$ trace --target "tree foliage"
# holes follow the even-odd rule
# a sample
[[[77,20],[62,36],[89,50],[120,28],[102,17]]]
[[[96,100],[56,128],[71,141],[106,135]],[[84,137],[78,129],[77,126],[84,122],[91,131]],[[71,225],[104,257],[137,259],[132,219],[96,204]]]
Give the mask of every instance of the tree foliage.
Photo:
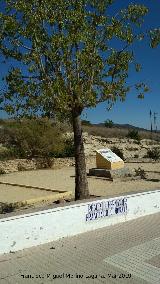
[[[149,36],[150,34],[151,46],[153,48],[154,48],[158,46],[160,42],[160,28],[156,28],[156,29],[150,31]]]
[[[0,15],[0,50],[6,59],[12,59],[13,65],[5,78],[7,85],[7,89],[3,92],[0,103],[3,109],[12,115],[21,116],[35,116],[39,115],[50,117],[54,115],[55,113],[72,121],[74,133],[75,157],[75,199],[87,198],[89,194],[87,179],[84,149],[80,116],[84,108],[94,107],[99,103],[107,101],[109,109],[119,99],[124,102],[127,93],[131,90],[127,81],[130,65],[134,63],[136,71],[140,71],[140,65],[135,61],[135,57],[132,46],[137,40],[143,40],[143,35],[141,29],[144,17],[149,10],[143,5],[137,4],[130,4],[127,8],[120,9],[115,15],[112,9],[113,0],[25,0],[5,0],[6,8]],[[145,84],[141,82],[137,82],[136,89],[139,93],[139,97],[143,98],[144,92],[148,90]]]
[[[144,5],[136,4],[131,4],[114,15],[109,9],[113,4],[114,0],[103,0],[99,1],[91,0],[62,0],[58,1],[54,0],[5,0],[6,9],[0,13],[0,50],[6,60],[12,58],[15,64],[10,69],[5,79],[7,84],[7,88],[1,95],[1,107],[6,110],[9,114],[18,116],[23,115],[27,116],[42,115],[52,116],[55,111],[65,114],[75,111],[81,114],[82,110],[87,107],[95,107],[98,103],[106,101],[109,103],[109,107],[119,99],[123,101],[130,88],[127,82],[128,73],[130,64],[135,64],[136,70],[140,71],[140,65],[135,62],[134,54],[130,46],[135,42],[144,38],[140,30],[145,15],[147,14],[148,10]],[[145,84],[138,83],[135,88],[140,92],[140,97],[143,97],[143,92],[147,91]]]

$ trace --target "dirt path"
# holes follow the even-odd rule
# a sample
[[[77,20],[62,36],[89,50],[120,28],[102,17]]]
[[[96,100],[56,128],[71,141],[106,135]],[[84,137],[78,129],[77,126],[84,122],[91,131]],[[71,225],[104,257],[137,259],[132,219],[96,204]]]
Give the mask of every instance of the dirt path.
[[[27,200],[39,198],[43,197],[44,199],[48,197],[50,194],[50,196],[55,194],[50,192],[31,188],[27,188],[16,186],[12,186],[1,184],[0,185],[0,202],[4,203],[8,203],[21,202]]]

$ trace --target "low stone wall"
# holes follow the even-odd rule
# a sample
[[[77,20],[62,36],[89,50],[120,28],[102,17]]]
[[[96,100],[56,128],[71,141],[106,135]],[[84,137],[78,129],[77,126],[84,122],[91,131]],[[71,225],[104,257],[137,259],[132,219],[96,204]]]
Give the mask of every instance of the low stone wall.
[[[38,159],[17,159],[4,161],[0,161],[0,174],[4,174],[21,171],[29,170],[33,170],[47,168],[60,168],[66,166],[73,166],[74,164],[74,158],[54,158],[49,160],[41,158]]]
[[[65,167],[73,166],[75,165],[75,161],[74,157],[69,157],[65,158],[57,158],[47,159],[43,158],[25,159],[17,159],[2,161],[0,161],[0,174],[4,174],[21,171],[33,170],[47,168],[53,168],[53,169]],[[91,155],[86,157],[86,162],[88,163],[93,162],[93,159],[95,159],[95,155]]]

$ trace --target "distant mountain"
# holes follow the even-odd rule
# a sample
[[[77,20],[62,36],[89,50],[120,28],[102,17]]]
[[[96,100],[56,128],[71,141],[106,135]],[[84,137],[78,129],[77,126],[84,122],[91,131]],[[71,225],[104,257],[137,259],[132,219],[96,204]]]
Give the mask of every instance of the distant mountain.
[[[143,128],[128,124],[115,124],[115,127],[119,128],[123,128],[132,129],[144,131],[150,131],[150,130]]]
[[[130,129],[134,129],[138,131],[149,131],[147,132],[151,131],[144,128],[139,127],[128,124],[120,124],[114,123],[114,126],[112,127],[117,128],[121,128]],[[101,123],[97,124],[92,124],[99,127],[105,127],[104,123]]]

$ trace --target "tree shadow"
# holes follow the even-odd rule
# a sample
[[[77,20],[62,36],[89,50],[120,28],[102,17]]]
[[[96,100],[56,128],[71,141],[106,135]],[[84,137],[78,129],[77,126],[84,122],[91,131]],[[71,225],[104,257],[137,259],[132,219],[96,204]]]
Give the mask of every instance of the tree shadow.
[[[145,172],[151,173],[155,173],[160,174],[160,171],[156,171],[146,170]]]
[[[157,178],[153,179],[146,179],[146,181],[156,182],[160,182],[160,179],[155,179]]]
[[[89,178],[101,180],[109,181],[113,181],[113,178],[103,177],[98,176],[100,177],[96,176],[89,175],[87,172],[87,178]],[[69,177],[74,178],[75,178],[75,175],[72,175]]]

